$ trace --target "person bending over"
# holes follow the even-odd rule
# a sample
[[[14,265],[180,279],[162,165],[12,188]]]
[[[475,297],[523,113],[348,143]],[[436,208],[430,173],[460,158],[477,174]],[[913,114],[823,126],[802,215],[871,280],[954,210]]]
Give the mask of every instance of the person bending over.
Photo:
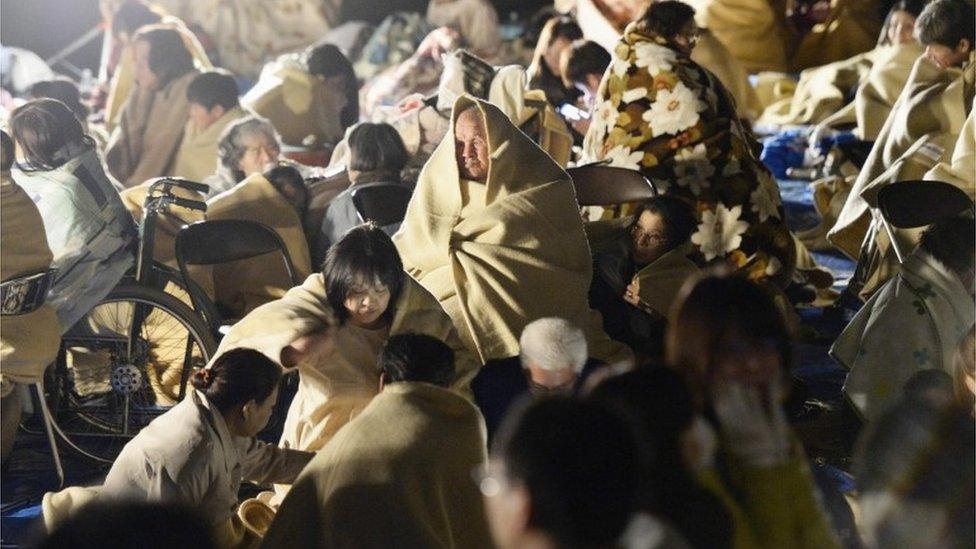
[[[192,378],[193,389],[184,400],[153,421],[125,446],[108,473],[99,497],[108,500],[126,499],[183,503],[200,512],[222,542],[239,541],[245,538],[245,530],[237,518],[238,490],[243,479],[264,485],[274,482],[291,483],[313,457],[312,453],[278,447],[259,441],[254,437],[266,426],[276,402],[282,373],[280,366],[255,350],[241,348],[222,354],[210,366],[195,373]]]
[[[264,547],[275,548],[390,547],[445,548],[450,547],[491,548],[482,502],[470,473],[486,461],[485,434],[481,416],[471,402],[448,388],[456,378],[453,350],[438,339],[423,335],[406,333],[393,336],[387,341],[376,367],[379,371],[378,395],[317,454],[290,490],[264,539]]]

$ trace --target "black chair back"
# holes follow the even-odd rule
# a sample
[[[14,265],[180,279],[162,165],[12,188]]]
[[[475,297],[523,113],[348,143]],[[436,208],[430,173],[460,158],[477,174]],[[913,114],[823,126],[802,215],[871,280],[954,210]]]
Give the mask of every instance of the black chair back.
[[[374,185],[361,188],[353,187],[352,198],[357,211],[364,221],[372,221],[381,227],[403,222],[412,193],[411,189],[396,183],[391,183],[387,185]]]
[[[187,281],[192,280],[187,266],[194,265],[212,265],[237,261],[260,256],[274,252],[279,253],[293,286],[301,284],[285,244],[274,230],[263,224],[252,221],[227,219],[200,221],[183,227],[177,236],[175,246],[176,257],[181,276]],[[213,304],[197,285],[187,283],[187,288],[196,311],[214,311]],[[212,323],[219,323],[219,319],[212,319]],[[220,327],[215,325],[211,327],[216,331]]]
[[[572,179],[576,192],[578,204],[582,206],[607,206],[644,201],[657,195],[657,191],[651,182],[639,172],[629,169],[599,165],[587,165],[567,169],[568,173]]]
[[[864,165],[874,145],[874,141],[854,140],[840,143],[837,146],[846,158],[860,170]]]
[[[878,191],[878,207],[884,220],[895,227],[905,229],[927,226],[941,219],[957,215],[974,208],[973,202],[962,189],[942,181],[918,180],[894,182]]]

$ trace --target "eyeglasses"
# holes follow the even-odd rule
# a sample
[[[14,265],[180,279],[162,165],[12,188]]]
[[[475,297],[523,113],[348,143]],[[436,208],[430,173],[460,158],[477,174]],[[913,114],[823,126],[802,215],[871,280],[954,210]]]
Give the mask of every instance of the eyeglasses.
[[[528,384],[530,392],[534,394],[560,394],[572,392],[575,387],[576,383],[575,379],[568,381],[558,385],[545,385],[534,381],[530,377]]]
[[[659,245],[666,240],[665,236],[659,233],[651,233],[645,232],[642,228],[635,224],[630,231],[635,243],[640,246],[646,246],[652,242],[656,245]]]

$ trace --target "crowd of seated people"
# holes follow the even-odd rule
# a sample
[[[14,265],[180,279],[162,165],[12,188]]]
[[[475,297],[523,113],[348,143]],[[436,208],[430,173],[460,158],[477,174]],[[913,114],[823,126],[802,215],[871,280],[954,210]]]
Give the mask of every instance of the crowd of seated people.
[[[898,181],[935,179],[976,197],[973,7],[965,0],[904,0],[869,11],[845,1],[784,7],[751,0],[559,1],[516,33],[487,0],[430,0],[426,13],[395,13],[374,29],[363,21],[340,25],[340,10],[299,0],[279,14],[235,2],[102,1],[108,35],[97,89],[46,72],[4,104],[0,212],[2,459],[8,465],[28,386],[78,368],[60,341],[91,330],[86,314],[138,268],[136,252],[152,179],[180,177],[206,186],[171,192],[206,205],[206,212],[175,205],[159,213],[153,260],[180,275],[177,240],[187,225],[231,220],[260,225],[281,249],[184,270],[213,306],[213,356],[185,376],[185,396],[178,400],[180,376],[163,356],[145,366],[159,415],[129,438],[104,478],[44,495],[45,546],[80,547],[99,539],[91,528],[146,528],[146,547],[565,547],[570,548],[954,547],[974,544],[974,256],[974,206],[936,216],[917,228],[894,228],[879,209],[879,191]],[[810,184],[822,226],[796,234],[759,131],[796,138],[804,166],[822,178]],[[847,374],[835,415],[822,434],[808,428],[801,341],[821,345]],[[844,297],[821,315],[847,324],[828,336],[802,323],[832,284],[807,248],[845,253],[858,264]],[[639,199],[612,175],[599,183],[608,203],[580,205],[587,173],[622,173],[644,184]],[[859,441],[827,467],[817,443],[852,432]],[[216,232],[229,250],[247,248],[242,235]],[[400,217],[379,216],[364,205],[364,196]],[[171,282],[163,291],[190,302]],[[854,479],[841,496],[838,479]]]

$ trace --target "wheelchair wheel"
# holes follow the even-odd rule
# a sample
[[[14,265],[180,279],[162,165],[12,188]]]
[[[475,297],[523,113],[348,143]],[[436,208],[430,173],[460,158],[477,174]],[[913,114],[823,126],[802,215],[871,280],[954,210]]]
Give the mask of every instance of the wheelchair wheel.
[[[95,460],[111,463],[125,444],[153,419],[173,406],[186,392],[190,375],[208,362],[216,347],[208,327],[196,313],[174,296],[153,288],[125,284],[115,289],[62,338],[62,359],[57,363],[47,390],[52,415],[63,439],[75,450]]]

